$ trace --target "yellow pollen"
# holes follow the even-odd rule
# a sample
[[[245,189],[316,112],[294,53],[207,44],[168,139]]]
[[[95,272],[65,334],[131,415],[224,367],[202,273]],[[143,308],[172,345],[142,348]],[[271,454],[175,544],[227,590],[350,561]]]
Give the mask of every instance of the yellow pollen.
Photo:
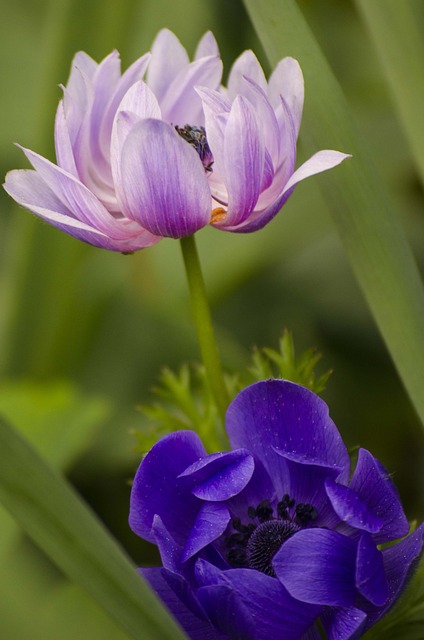
[[[210,224],[214,224],[221,221],[221,220],[225,218],[227,212],[222,207],[218,207],[214,209],[213,208],[211,215]]]

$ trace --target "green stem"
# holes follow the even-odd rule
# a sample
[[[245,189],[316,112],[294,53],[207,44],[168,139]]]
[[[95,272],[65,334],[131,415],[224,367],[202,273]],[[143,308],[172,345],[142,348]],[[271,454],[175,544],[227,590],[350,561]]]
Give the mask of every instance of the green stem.
[[[205,367],[207,379],[223,423],[229,402],[228,392],[225,383],[218,350],[216,343],[209,304],[194,236],[181,238],[181,245],[190,293],[193,315],[203,363]]]

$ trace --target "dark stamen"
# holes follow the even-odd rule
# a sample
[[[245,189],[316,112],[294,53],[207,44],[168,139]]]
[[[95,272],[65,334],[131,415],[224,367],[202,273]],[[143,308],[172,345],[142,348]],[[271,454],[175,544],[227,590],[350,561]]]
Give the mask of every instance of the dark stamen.
[[[201,160],[206,172],[211,172],[213,163],[214,162],[211,150],[207,141],[205,127],[192,126],[187,124],[183,127],[175,126],[175,129],[179,135],[195,149]]]
[[[248,565],[250,568],[258,570],[270,576],[276,576],[272,564],[272,559],[283,543],[300,528],[295,524],[279,520],[270,520],[259,525],[252,534],[248,543],[246,552]]]

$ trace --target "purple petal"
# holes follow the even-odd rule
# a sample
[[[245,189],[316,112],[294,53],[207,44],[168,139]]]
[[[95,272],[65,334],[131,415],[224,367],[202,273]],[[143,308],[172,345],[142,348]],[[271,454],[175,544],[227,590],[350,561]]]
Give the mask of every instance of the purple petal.
[[[71,213],[77,219],[86,224],[99,230],[113,240],[127,240],[130,233],[128,229],[128,222],[114,218],[93,193],[83,184],[74,177],[41,156],[27,149],[21,147],[25,154],[46,184]]]
[[[75,143],[83,121],[88,116],[88,106],[91,102],[92,98],[92,87],[91,80],[94,75],[98,65],[93,59],[84,52],[80,51],[74,57],[71,67],[71,72],[66,87],[62,87],[64,92],[64,110],[69,130],[72,146]]]
[[[269,499],[272,504],[278,502],[279,497],[277,496],[271,479],[260,460],[256,459],[255,464],[254,472],[250,481],[242,491],[227,501],[227,505],[230,509],[233,516],[238,517],[242,520],[245,520],[250,506],[256,506],[265,499]]]
[[[336,465],[325,463],[311,456],[303,454],[299,455],[285,452],[275,449],[276,453],[282,457],[286,463],[289,482],[286,486],[286,492],[298,503],[305,503],[313,505],[317,511],[317,518],[314,522],[314,526],[325,526],[332,528],[336,526],[339,521],[331,505],[325,490],[325,484],[327,479],[337,478],[344,469]]]
[[[113,123],[111,141],[111,166],[114,183],[118,201],[123,209],[128,208],[124,195],[121,188],[121,158],[123,146],[126,139],[133,126],[140,120],[146,118],[161,118],[161,112],[157,101],[154,95],[144,82],[136,82],[125,95],[120,104]]]
[[[334,531],[316,528],[300,530],[286,541],[275,555],[272,563],[277,577],[293,597],[303,602],[336,606],[349,606],[355,603],[357,592],[355,584],[355,566],[357,545],[353,540]]]
[[[145,54],[131,65],[125,72],[119,80],[113,92],[108,101],[104,114],[100,129],[99,136],[100,143],[103,154],[107,157],[110,152],[110,141],[113,122],[117,111],[122,100],[134,84],[140,82],[147,68],[150,58],[150,54]],[[122,109],[130,110],[129,106]]]
[[[224,533],[230,519],[230,514],[226,506],[221,503],[207,503],[202,505],[187,539],[182,556],[182,562],[185,562]]]
[[[407,534],[409,529],[409,525],[400,502],[398,493],[388,473],[377,459],[364,449],[359,449],[357,465],[350,484],[350,489],[355,492],[375,515],[382,520],[382,528],[372,537],[377,544],[396,539]]]
[[[278,161],[274,173],[273,179],[268,189],[262,192],[257,203],[255,210],[244,222],[234,226],[226,225],[224,219],[222,228],[231,231],[247,233],[261,229],[278,213],[294,189],[286,191],[285,186],[294,169],[296,158],[296,140],[294,124],[290,110],[282,98],[276,115],[279,132],[278,136],[279,144],[279,155],[273,161]]]
[[[324,150],[316,153],[298,168],[293,174],[286,184],[284,189],[284,193],[289,191],[301,181],[308,177],[328,170],[338,165],[347,158],[352,157],[348,154],[345,154],[337,151],[329,150]]]
[[[362,636],[366,622],[367,616],[363,611],[354,607],[348,607],[338,608],[326,607],[320,617],[322,621],[328,640],[357,640]]]
[[[374,534],[378,533],[381,529],[383,525],[383,520],[372,510],[367,505],[356,492],[346,486],[338,484],[331,479],[326,480],[326,491],[334,510],[342,521],[347,523],[352,527]]]
[[[188,65],[189,59],[186,51],[176,36],[169,29],[162,29],[156,37],[151,50],[152,55],[147,72],[147,83],[159,101],[161,101],[180,70]]]
[[[215,90],[219,88],[222,72],[222,61],[216,56],[210,56],[196,60],[188,65],[187,68],[181,70],[175,78],[160,102],[163,118],[173,124],[184,126],[186,123],[199,126],[203,124],[203,118],[202,103],[200,98],[195,89],[196,86],[205,86]]]
[[[254,82],[266,93],[267,91],[267,84],[264,73],[260,64],[254,53],[250,49],[242,53],[235,61],[230,71],[228,81],[228,96],[230,100],[234,100],[237,95],[244,95],[245,85],[245,77]]]
[[[263,179],[265,155],[265,148],[252,105],[244,97],[238,96],[234,101],[225,130],[224,145],[225,181],[228,193],[228,209],[225,221],[225,225],[236,225],[244,221],[254,208],[258,199]]]
[[[153,517],[159,515],[167,529],[171,531],[178,543],[184,544],[202,503],[191,494],[191,486],[185,478],[178,479],[179,474],[193,462],[198,459],[204,457],[206,453],[199,437],[192,431],[179,431],[166,436],[155,445],[142,461],[135,476],[131,494],[129,523],[134,532],[143,538],[155,543],[155,537],[152,531]]]
[[[347,481],[350,467],[349,456],[336,427],[328,415],[328,407],[318,396],[305,388],[291,382],[279,380],[269,380],[253,384],[241,392],[229,406],[226,419],[227,429],[232,449],[246,448],[262,461],[269,475],[273,479],[278,496],[286,493],[285,486],[290,480],[285,460],[274,449],[293,454],[306,455],[342,469],[341,481]]]
[[[321,607],[307,605],[292,598],[281,584],[275,579],[260,572],[249,569],[233,569],[217,573],[216,571],[208,572],[207,563],[198,560],[198,580],[201,576],[204,584],[210,584],[200,588],[197,593],[200,601],[213,623],[232,638],[251,638],[255,640],[269,640],[269,638],[284,638],[284,640],[298,640],[319,614]]]
[[[63,170],[79,179],[69,133],[68,126],[66,121],[64,112],[63,101],[60,101],[57,109],[55,121],[55,134],[54,134],[57,163]]]
[[[199,59],[203,57],[212,56],[219,56],[219,49],[215,38],[212,32],[208,30],[204,35],[199,42],[196,50],[194,58],[195,60]]]
[[[121,178],[121,187],[129,208],[127,213],[153,234],[168,237],[178,238],[192,234],[209,223],[211,212],[211,196],[203,166],[195,150],[180,137],[171,126],[159,120],[147,119],[139,122],[133,127],[128,135],[122,151]]]
[[[289,56],[280,61],[271,75],[268,84],[268,95],[271,102],[276,110],[282,97],[288,106],[292,115],[297,139],[299,131],[302,115],[304,98],[304,83],[302,71],[297,61]]]
[[[195,483],[192,492],[195,496],[203,500],[216,501],[225,501],[237,494],[244,488],[251,478],[254,470],[254,461],[252,455],[246,450],[236,450],[231,452],[211,454],[205,458],[190,465],[179,477],[190,477]]]
[[[140,574],[147,580],[154,591],[170,611],[188,635],[193,640],[197,640],[201,637],[204,640],[225,640],[226,637],[214,630],[209,622],[204,618],[202,619],[188,608],[176,594],[174,590],[169,586],[168,582],[164,577],[162,568],[157,567],[139,569]]]
[[[377,610],[366,601],[361,606],[368,614],[368,622],[367,627],[369,627],[384,615],[393,605],[402,593],[416,568],[423,551],[424,527],[423,523],[415,531],[399,542],[387,548],[382,551],[385,574],[388,582],[389,593],[389,597],[384,607]]]
[[[51,224],[70,235],[94,246],[124,253],[134,251],[151,245],[159,240],[128,219],[128,238],[119,241],[112,239],[96,229],[76,219],[73,214],[56,196],[35,171],[17,170],[7,173],[6,182],[3,186],[10,196],[20,204]]]
[[[384,570],[382,553],[376,547],[370,535],[366,533],[361,536],[358,542],[358,546],[356,564],[356,585],[359,592],[368,600],[376,606],[383,606],[388,597],[388,585]]]

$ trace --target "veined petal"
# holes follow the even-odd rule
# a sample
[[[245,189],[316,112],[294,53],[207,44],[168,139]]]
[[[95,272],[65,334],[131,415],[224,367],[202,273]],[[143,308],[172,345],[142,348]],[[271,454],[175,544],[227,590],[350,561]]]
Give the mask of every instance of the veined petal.
[[[185,68],[189,63],[189,59],[186,51],[176,36],[168,29],[162,29],[156,37],[151,50],[152,57],[147,72],[147,82],[150,87],[160,103],[168,89],[181,69]]]
[[[238,57],[231,68],[227,84],[228,90],[228,96],[230,100],[234,100],[237,95],[244,95],[245,87],[245,77],[256,83],[266,94],[267,88],[267,84],[265,76],[261,66],[255,54],[250,50],[246,50]]]
[[[129,524],[135,533],[147,540],[155,543],[155,538],[152,527],[155,514],[160,517],[165,527],[171,531],[178,543],[184,544],[202,503],[191,494],[191,484],[185,479],[177,480],[179,474],[193,462],[207,455],[198,435],[190,431],[179,431],[166,436],[155,445],[142,461],[136,474],[131,492]]]
[[[114,240],[126,240],[128,236],[128,221],[114,218],[98,199],[84,184],[49,161],[33,151],[20,147],[44,181],[75,218],[97,229]]]
[[[297,139],[299,131],[302,115],[304,99],[304,83],[302,71],[297,61],[289,56],[280,61],[270,77],[268,85],[268,96],[275,109],[279,106],[282,97],[289,108],[292,115]]]
[[[351,155],[331,150],[324,150],[316,153],[296,170],[286,184],[283,193],[285,193],[290,190],[301,181],[308,177],[328,170],[336,166]]]
[[[325,483],[325,488],[331,503],[334,510],[342,521],[355,528],[374,534],[378,533],[381,529],[383,525],[383,519],[376,514],[360,497],[357,493],[350,488],[340,484],[329,478]]]
[[[203,57],[212,56],[219,56],[219,50],[218,45],[214,36],[212,32],[208,30],[203,36],[199,42],[196,50],[194,58],[195,60],[199,59]]]
[[[383,557],[381,552],[376,547],[371,537],[368,533],[363,533],[358,542],[356,565],[356,575],[355,580],[358,591],[369,601],[376,606],[381,607],[386,603],[389,595],[388,589],[388,585],[384,570]]]
[[[58,166],[67,172],[79,179],[72,147],[68,128],[64,112],[63,101],[62,99],[59,103],[56,114],[55,123],[55,147]]]
[[[358,460],[350,485],[350,489],[355,492],[373,513],[380,519],[382,526],[373,536],[375,543],[383,543],[406,535],[409,529],[409,525],[401,504],[397,490],[388,473],[377,459],[365,449],[359,449]]]
[[[312,528],[299,531],[286,540],[274,557],[272,563],[277,577],[294,598],[305,603],[338,606],[350,606],[354,604],[358,594],[355,583],[355,567],[357,546],[354,540],[337,532],[325,529]]]
[[[206,502],[201,507],[185,544],[181,561],[185,562],[224,533],[230,520],[230,514],[225,504],[217,502],[212,503]]]
[[[74,237],[97,247],[125,253],[134,251],[152,245],[160,240],[131,221],[127,221],[128,237],[121,240],[113,240],[97,229],[86,224],[75,218],[69,209],[57,197],[41,178],[36,171],[26,170],[16,170],[8,173],[6,177],[5,189],[17,202],[54,226]]]
[[[325,607],[320,617],[326,633],[328,640],[359,640],[364,631],[367,619],[366,614],[361,610],[353,606],[339,608]]]
[[[225,130],[224,143],[225,179],[228,195],[228,208],[225,220],[225,225],[236,225],[243,221],[253,211],[259,196],[263,177],[265,157],[265,148],[252,105],[242,96],[238,96],[234,101]]]
[[[195,150],[180,137],[170,125],[158,120],[147,119],[139,122],[133,127],[127,137],[122,152],[121,177],[121,185],[128,208],[127,214],[155,235],[177,238],[192,234],[209,223],[211,210],[211,196],[203,166]]]
[[[225,501],[241,492],[250,480],[254,471],[255,466],[253,458],[249,451],[241,449],[233,451],[211,454],[195,462],[182,472],[179,477],[190,477],[195,483],[191,493],[202,500],[215,501]]]
[[[274,449],[294,454],[308,454],[332,465],[336,465],[343,470],[340,476],[340,482],[346,482],[349,476],[350,462],[347,450],[335,425],[329,416],[328,408],[324,401],[307,389],[291,382],[280,380],[268,380],[253,384],[242,391],[232,402],[227,410],[226,427],[232,448],[246,448],[252,452],[255,457],[260,459],[274,482],[278,493],[284,495],[284,484],[289,481],[287,465],[283,458]]]
[[[175,125],[183,126],[188,123],[189,124],[199,126],[203,124],[203,117],[202,104],[200,98],[195,90],[195,86],[206,86],[216,90],[219,87],[222,75],[222,61],[216,56],[208,56],[194,61],[185,68],[181,70],[170,85],[160,101],[163,118]]]
[[[215,626],[232,638],[259,640],[268,640],[272,638],[284,638],[284,640],[298,640],[319,614],[321,607],[296,601],[277,580],[258,571],[247,569],[232,569],[216,573],[209,564],[211,571],[208,571],[208,563],[198,560],[197,565],[199,583],[204,585],[197,592],[200,601]]]
[[[140,574],[147,580],[153,590],[170,611],[188,635],[193,640],[200,638],[203,640],[228,640],[227,636],[224,636],[212,628],[205,615],[202,618],[195,614],[181,599],[170,586],[171,581],[169,572],[165,571],[160,567],[139,568]],[[169,579],[165,579],[165,575]],[[199,603],[198,607],[201,608]]]
[[[112,174],[118,202],[124,209],[128,208],[125,201],[125,195],[122,191],[121,186],[121,158],[123,145],[129,132],[138,120],[149,118],[154,118],[161,119],[161,113],[159,105],[156,98],[153,93],[144,82],[140,81],[134,84],[128,91],[123,98],[114,119],[111,140],[111,150],[110,148]]]
[[[101,124],[99,136],[101,149],[106,158],[110,151],[110,141],[113,123],[117,111],[120,104],[124,97],[134,84],[140,82],[147,68],[151,55],[148,53],[141,57],[130,66],[121,77],[117,83],[116,87],[107,104]],[[128,110],[135,110],[128,107],[122,107]]]

